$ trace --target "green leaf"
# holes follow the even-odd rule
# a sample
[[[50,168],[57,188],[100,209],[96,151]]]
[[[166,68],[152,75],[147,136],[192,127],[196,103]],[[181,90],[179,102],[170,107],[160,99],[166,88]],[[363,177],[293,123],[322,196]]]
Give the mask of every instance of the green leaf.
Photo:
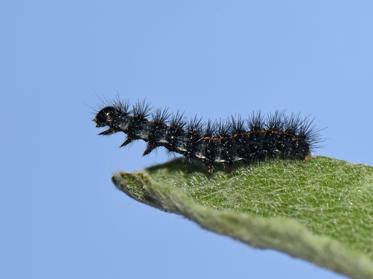
[[[316,157],[305,161],[269,161],[247,166],[241,166],[234,170],[217,170],[212,174],[205,173],[204,168],[188,163],[180,159],[161,165],[149,168],[139,173],[118,173],[113,176],[113,183],[122,191],[134,199],[160,209],[182,215],[197,223],[202,227],[215,232],[229,236],[255,247],[275,249],[306,260],[354,278],[373,278],[373,167],[362,165],[354,165],[346,162],[324,157]]]

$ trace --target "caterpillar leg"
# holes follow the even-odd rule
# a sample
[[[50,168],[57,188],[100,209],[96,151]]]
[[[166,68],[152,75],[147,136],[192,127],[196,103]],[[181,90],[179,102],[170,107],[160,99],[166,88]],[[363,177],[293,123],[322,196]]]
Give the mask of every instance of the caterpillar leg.
[[[119,146],[122,147],[123,147],[127,145],[133,141],[133,139],[129,138],[128,138]]]
[[[206,166],[209,174],[212,174],[214,171],[214,165],[211,163],[207,164]]]
[[[98,135],[110,135],[116,133],[117,131],[111,128],[109,128],[109,129],[99,133]]]
[[[143,151],[143,156],[144,156],[150,153],[156,148],[157,148],[157,145],[154,143],[149,142],[147,145],[147,146],[144,152]]]
[[[312,158],[312,156],[310,155],[308,155],[304,157],[304,161],[310,161]]]

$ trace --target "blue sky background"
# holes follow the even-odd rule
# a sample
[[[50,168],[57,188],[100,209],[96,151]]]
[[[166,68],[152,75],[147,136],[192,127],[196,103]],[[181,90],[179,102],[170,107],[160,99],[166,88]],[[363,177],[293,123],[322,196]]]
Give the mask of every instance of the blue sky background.
[[[197,115],[213,119],[237,113],[244,116],[255,109],[268,112],[278,109],[314,116],[317,127],[325,128],[322,133],[325,140],[316,153],[350,161],[373,165],[372,147],[373,57],[373,1],[288,1],[170,1],[71,1],[14,1],[0,2],[0,82],[2,131],[0,140],[1,216],[0,278],[312,278],[343,278],[338,275],[274,251],[253,249],[227,238],[205,231],[179,216],[164,213],[133,201],[115,189],[110,180],[112,173],[119,170],[132,171],[169,159],[163,149],[143,158],[144,143],[138,142],[125,149],[118,148],[124,136],[99,137],[91,120],[94,109],[100,107],[100,98],[113,99],[116,95],[133,102],[145,98],[155,106],[183,110],[189,116]]]

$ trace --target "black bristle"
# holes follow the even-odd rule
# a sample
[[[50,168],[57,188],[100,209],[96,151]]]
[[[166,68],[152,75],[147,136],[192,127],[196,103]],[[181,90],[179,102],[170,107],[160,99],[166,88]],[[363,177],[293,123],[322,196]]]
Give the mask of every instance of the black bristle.
[[[128,102],[124,102],[118,99],[114,102],[113,107],[117,109],[122,115],[127,115],[125,116],[129,115],[130,111],[130,106]]]
[[[284,118],[283,113],[278,112],[280,111],[276,111],[272,114],[268,115],[267,123],[266,125],[266,129],[276,131],[282,131],[285,124],[284,122]]]
[[[284,121],[285,122],[284,131],[289,134],[296,134],[302,122],[301,116],[298,114],[291,114],[291,115],[286,117]]]
[[[166,123],[168,120],[170,116],[170,114],[167,108],[165,109],[157,109],[153,114],[152,118],[153,122],[162,123]]]
[[[167,119],[169,118],[169,114],[167,109],[157,109],[153,114],[153,118],[148,127],[148,133],[149,133],[148,137],[150,145],[150,146],[154,145],[156,141],[158,141],[165,133],[168,127],[167,126]]]
[[[184,114],[179,112],[176,112],[175,114],[171,116],[170,124],[169,122],[170,127],[175,128],[183,129],[185,127],[186,123],[184,119]]]
[[[185,155],[188,159],[194,158],[196,151],[198,151],[199,147],[198,142],[202,139],[203,135],[203,126],[202,119],[196,116],[193,118],[187,123],[185,135],[186,135],[185,139],[185,146],[186,150]]]
[[[249,130],[254,131],[259,131],[263,129],[264,127],[264,122],[263,117],[261,113],[262,112],[253,112],[250,116],[248,120],[248,126]]]
[[[210,120],[208,120],[208,123],[207,121],[206,126],[203,134],[207,137],[211,137],[215,135],[216,131],[215,123]]]
[[[151,106],[144,100],[145,101],[140,101],[133,105],[132,110],[133,118],[137,119],[138,120],[144,120],[149,117],[151,108]]]
[[[177,113],[171,116],[170,117],[169,125],[168,130],[165,136],[165,140],[169,143],[170,147],[169,150],[171,151],[175,151],[177,146],[179,142],[179,137],[183,136],[185,131],[184,130],[186,123],[184,120],[184,116],[182,113],[178,112]]]
[[[226,120],[218,120],[220,121],[216,122],[216,128],[218,135],[225,137],[230,135],[232,132],[232,126],[231,122],[230,122]]]
[[[236,117],[232,116],[231,115],[230,123],[232,129],[232,133],[235,134],[241,134],[245,132],[245,123],[243,119],[239,116]]]
[[[187,124],[186,129],[188,133],[196,134],[195,133],[201,134],[203,129],[203,123],[201,118],[197,116],[196,116],[190,120]]]

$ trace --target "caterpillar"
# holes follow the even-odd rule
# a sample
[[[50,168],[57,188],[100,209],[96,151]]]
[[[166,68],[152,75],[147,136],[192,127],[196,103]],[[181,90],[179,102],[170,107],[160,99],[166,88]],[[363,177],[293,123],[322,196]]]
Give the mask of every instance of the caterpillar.
[[[128,102],[115,101],[114,103],[99,110],[93,120],[97,127],[108,127],[108,129],[99,133],[99,135],[110,135],[117,132],[122,132],[128,136],[120,147],[124,147],[138,138],[148,143],[143,155],[145,156],[161,145],[172,152],[179,153],[191,160],[201,161],[211,173],[215,165],[231,166],[238,162],[249,164],[253,162],[271,159],[305,160],[316,146],[318,139],[318,132],[309,118],[303,118],[298,114],[287,115],[277,111],[266,116],[259,112],[253,113],[245,120],[238,116],[225,120],[203,122],[201,118],[195,117],[186,122],[183,114],[179,112],[171,114],[168,109],[157,109],[152,112],[150,106],[144,101],[138,102],[131,107]]]

